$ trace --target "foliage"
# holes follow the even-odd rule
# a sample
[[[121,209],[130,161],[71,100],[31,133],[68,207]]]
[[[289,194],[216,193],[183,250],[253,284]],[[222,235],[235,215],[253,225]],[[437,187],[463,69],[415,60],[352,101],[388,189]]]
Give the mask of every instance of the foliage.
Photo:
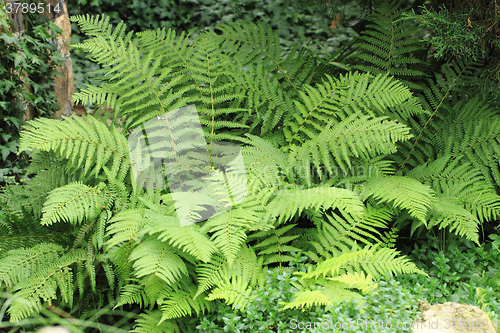
[[[498,38],[498,33],[500,18],[498,14],[499,5],[496,1],[486,0],[475,0],[473,1],[457,1],[448,6],[440,5],[420,7],[415,11],[404,14],[408,19],[417,21],[421,26],[426,28],[430,33],[426,36],[425,41],[431,48],[431,54],[442,62],[452,58],[460,58],[481,64],[475,75],[478,79],[476,84],[482,92],[489,93],[495,98],[497,104],[500,97],[498,92],[500,84],[500,46]]]
[[[23,117],[27,108],[32,106],[35,117],[50,117],[58,108],[57,101],[53,87],[53,77],[59,73],[54,69],[60,65],[63,59],[56,52],[56,46],[48,39],[57,37],[62,30],[44,16],[37,13],[28,13],[23,15],[27,29],[20,33],[11,33],[10,28],[11,23],[2,2],[0,6],[0,54],[2,66],[0,70],[0,125],[2,129],[0,136],[0,183],[12,183],[20,180],[8,174],[22,174],[27,165],[25,158],[19,160],[15,157],[19,144],[19,134],[23,121]],[[30,86],[29,91],[25,89],[26,85]]]
[[[465,235],[487,220],[494,220],[499,212],[497,188],[500,180],[494,151],[499,151],[496,128],[498,120],[497,109],[489,93],[478,90],[476,74],[478,70],[479,64],[458,60],[450,64],[443,66],[442,73],[434,74],[434,78],[427,78],[427,85],[422,85],[418,73],[405,72],[412,76],[410,86],[419,85],[415,98],[407,101],[413,110],[400,115],[398,120],[411,128],[412,140],[398,142],[397,152],[391,156],[397,167],[396,175],[406,175],[430,186],[438,199],[433,199],[426,217],[429,222],[428,227],[437,226],[441,228],[455,224],[450,228],[460,235]],[[372,55],[375,49],[380,48],[380,40],[369,38],[360,47],[358,57],[364,54],[366,59],[371,59],[375,69],[365,68],[374,72],[386,71],[388,55],[393,53],[392,49],[381,50],[379,57],[386,62],[379,61]],[[425,229],[423,221],[401,215],[395,224],[399,230],[409,227],[411,237],[417,229],[419,233]],[[379,19],[371,25],[367,35],[373,35],[383,31],[387,31],[392,24],[391,20]],[[396,12],[400,4],[396,2],[391,2],[392,12]],[[479,238],[473,237],[477,243]],[[401,19],[395,16],[394,20]]]
[[[418,89],[419,86],[411,83],[411,81],[427,76],[426,69],[427,63],[425,60],[426,53],[422,43],[417,40],[414,35],[414,22],[407,20],[402,20],[401,1],[399,0],[395,0],[388,2],[382,2],[375,8],[376,12],[367,17],[368,24],[362,33],[356,46],[360,48],[364,52],[357,52],[349,59],[355,63],[355,68],[375,73],[387,73],[399,78],[412,87]]]
[[[422,25],[428,28],[433,32],[434,36],[430,38],[430,41],[436,49],[434,57],[439,58],[451,54],[461,57],[469,58],[475,61],[479,61],[487,56],[491,56],[492,49],[498,48],[497,32],[500,19],[498,15],[498,4],[493,1],[485,0],[477,0],[472,2],[458,1],[453,8],[448,8],[442,5],[438,11],[421,6],[418,15],[414,12],[406,16],[417,20]]]
[[[373,293],[375,303],[385,296],[377,293],[377,285],[402,273],[429,276],[394,247],[396,235],[418,237],[426,231],[455,234],[474,245],[486,241],[480,231],[499,217],[498,108],[487,94],[476,93],[476,64],[458,60],[431,77],[410,69],[420,48],[401,31],[398,3],[392,2],[374,15],[355,56],[371,65],[339,75],[305,47],[283,51],[278,34],[267,24],[238,20],[204,31],[192,42],[186,34],[164,29],[129,33],[123,21],[114,27],[107,16],[77,16],[72,18],[90,38],[74,47],[89,53],[101,67],[99,85],[91,85],[74,96],[76,101],[113,108],[114,121],[110,124],[91,115],[63,120],[39,119],[29,122],[22,133],[20,150],[33,154],[29,172],[37,175],[27,185],[9,186],[0,197],[5,210],[0,221],[6,232],[6,248],[0,251],[0,287],[12,295],[7,313],[11,322],[31,317],[51,303],[77,317],[87,318],[90,306],[139,311],[132,332],[180,332],[217,329],[223,324],[229,330],[262,330],[287,326],[281,318],[261,318],[263,303],[283,301],[270,307],[271,312],[315,316],[316,311],[338,309],[339,302],[363,301],[363,294]],[[162,126],[148,125],[147,121],[195,104],[208,148],[210,164],[216,173],[217,144],[224,140],[239,145],[247,177],[230,179],[238,191],[247,190],[244,198],[230,209],[199,222],[200,213],[208,209],[199,199],[204,189],[196,188],[179,195],[186,200],[176,201],[174,190],[141,186],[147,162],[141,160],[136,178],[137,141],[128,142],[137,127],[152,136],[147,148],[154,154],[175,151],[190,141],[196,130],[181,115]],[[405,319],[416,305],[378,307],[370,302],[359,315],[367,319],[376,314],[383,320],[399,309]],[[189,186],[193,177],[176,169],[173,180]],[[394,48],[375,49],[379,44],[377,30],[383,40],[395,39]],[[440,284],[445,280],[445,260],[436,260]],[[283,293],[269,292],[264,287],[276,280]],[[160,141],[167,129],[180,144]],[[354,314],[352,307],[330,313],[331,317]],[[205,316],[202,325],[186,319]],[[247,311],[247,321],[240,321],[238,311]],[[190,223],[182,228],[179,218],[185,215]],[[170,165],[176,156],[163,158],[164,165]],[[105,318],[102,324],[113,324],[116,318]],[[389,74],[402,74],[404,81]],[[26,219],[26,227],[15,223]]]
[[[113,28],[106,17],[73,17],[92,38],[76,46],[89,52],[104,69],[100,87],[90,86],[75,96],[76,100],[94,102],[112,107],[123,122],[120,130],[90,116],[64,120],[37,119],[26,124],[19,151],[33,151],[30,172],[37,174],[26,186],[12,186],[4,195],[4,203],[11,213],[21,218],[30,215],[46,228],[50,241],[41,240],[35,245],[13,243],[13,248],[3,252],[0,262],[3,287],[15,295],[8,311],[11,321],[21,320],[42,309],[44,301],[58,300],[58,304],[84,316],[89,294],[98,306],[105,305],[109,299],[117,299],[116,307],[145,306],[151,310],[140,314],[134,332],[169,331],[186,331],[181,317],[210,312],[215,299],[222,299],[234,308],[248,305],[251,289],[262,286],[265,269],[262,253],[268,255],[266,265],[280,265],[292,259],[286,254],[289,248],[304,248],[312,259],[297,286],[297,298],[287,306],[291,308],[320,304],[331,305],[336,301],[360,297],[356,290],[369,291],[372,279],[382,274],[423,273],[394,249],[378,247],[379,228],[384,228],[395,212],[390,207],[391,203],[421,219],[433,195],[429,187],[409,178],[392,176],[382,157],[395,151],[397,141],[409,140],[408,128],[383,116],[384,110],[404,104],[412,95],[407,88],[389,76],[352,73],[335,79],[325,73],[322,85],[311,86],[313,63],[298,57],[297,51],[282,55],[276,33],[264,25],[241,21],[220,27],[222,34],[206,31],[190,46],[184,36],[161,30],[126,35],[123,23]],[[242,153],[247,169],[248,193],[245,200],[230,210],[198,224],[180,228],[171,193],[160,190],[145,190],[137,186],[133,175],[126,136],[137,126],[152,118],[195,102],[209,148],[222,139],[242,143]],[[370,188],[364,195],[343,184],[347,174],[325,184],[324,175],[314,176],[307,170],[347,170],[356,165],[376,168],[372,174],[361,174],[358,179]],[[198,211],[201,203],[188,201],[175,208]],[[393,187],[394,194],[387,195],[380,182]],[[331,117],[326,126],[319,126],[327,115]],[[308,230],[307,220],[318,225]],[[370,196],[389,204],[376,204]],[[413,209],[415,201],[422,201],[417,210]],[[303,223],[290,223],[297,218],[303,218]],[[5,219],[7,230],[13,227]]]
[[[439,244],[441,243],[436,235],[429,235],[425,242],[415,244],[411,247],[406,246],[404,252],[408,253],[409,257],[415,261],[420,268],[428,272],[430,278],[423,279],[416,275],[411,274],[398,277],[402,284],[412,286],[412,293],[432,304],[448,302],[466,303],[478,306],[489,315],[494,323],[500,321],[500,314],[498,308],[500,300],[498,296],[500,289],[499,263],[500,251],[498,237],[498,231],[491,234],[488,241],[479,247],[467,241],[463,242],[459,237],[449,235],[443,248]]]
[[[293,274],[303,267],[305,257],[299,254],[295,255],[290,268],[276,269],[268,272],[266,287],[252,292],[252,301],[246,308],[234,310],[222,303],[218,303],[213,314],[203,316],[193,321],[197,328],[197,332],[273,332],[277,329],[281,332],[323,332],[334,323],[345,323],[347,332],[355,332],[362,328],[348,324],[358,322],[369,325],[382,322],[386,326],[380,329],[374,328],[379,326],[368,326],[372,332],[411,332],[410,325],[417,317],[421,310],[417,306],[419,298],[432,304],[454,302],[478,306],[489,315],[494,324],[499,322],[500,316],[497,310],[499,305],[498,291],[500,287],[498,273],[500,251],[497,233],[492,235],[491,241],[480,247],[468,242],[463,243],[458,237],[450,237],[445,248],[439,251],[437,237],[431,236],[419,245],[413,247],[403,246],[411,259],[416,262],[421,269],[429,273],[431,278],[416,274],[402,275],[390,278],[383,276],[376,280],[377,288],[360,299],[335,304],[332,309],[316,306],[301,310],[284,310],[278,305],[290,303],[295,290],[294,285],[297,281]],[[396,329],[398,323],[406,323],[407,329]],[[298,323],[303,323],[300,330]],[[307,329],[307,323],[312,327]],[[392,323],[393,328],[387,328]]]
[[[116,26],[121,20],[127,22],[127,29],[136,32],[161,28],[183,31],[190,35],[190,43],[204,30],[239,19],[270,25],[280,38],[281,47],[284,52],[291,50],[295,46],[307,46],[307,49],[316,54],[327,63],[333,63],[331,59],[327,61],[335,51],[348,44],[357,35],[353,30],[339,22],[330,24],[330,20],[318,17],[316,7],[311,5],[302,5],[285,0],[275,1],[250,0],[193,1],[189,0],[171,1],[132,1],[125,4],[110,0],[81,0],[68,3],[68,10],[71,15],[89,15],[106,14],[110,19],[110,23]],[[72,54],[74,65],[76,92],[95,79],[95,63],[87,60],[85,52],[80,49],[73,49]],[[72,23],[72,44],[80,43],[85,39],[85,35],[81,32],[76,23]],[[343,15],[344,20],[357,18],[359,13],[358,7],[353,6],[346,6]]]

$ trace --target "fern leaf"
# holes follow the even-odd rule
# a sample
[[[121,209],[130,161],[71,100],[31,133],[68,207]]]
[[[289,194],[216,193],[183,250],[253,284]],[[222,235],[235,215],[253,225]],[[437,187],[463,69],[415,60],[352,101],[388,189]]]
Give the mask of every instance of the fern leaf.
[[[376,6],[376,12],[370,15],[367,19],[370,23],[362,33],[356,46],[362,50],[352,56],[350,59],[357,63],[354,67],[368,72],[377,73],[387,73],[407,81],[404,82],[414,88],[419,86],[411,81],[415,79],[419,79],[428,75],[425,72],[427,63],[421,59],[417,58],[417,54],[425,52],[423,44],[413,37],[413,22],[402,19],[402,12],[399,10],[402,3],[400,0],[387,1]],[[409,82],[408,79],[414,79]]]
[[[26,318],[32,314],[41,310],[42,306],[42,301],[49,301],[57,298],[56,292],[59,287],[64,301],[71,305],[73,293],[73,276],[69,267],[78,262],[82,262],[88,259],[88,255],[85,250],[77,250],[66,254],[33,273],[29,278],[15,285],[13,289],[15,293],[12,303],[8,310],[12,320],[15,321]]]
[[[128,241],[138,242],[146,232],[144,228],[147,222],[144,218],[144,209],[132,209],[130,210],[122,211],[113,216],[108,223],[107,236],[111,238],[107,241],[107,246],[112,247],[120,244],[123,242],[130,242]]]
[[[164,215],[159,213],[154,213],[149,211],[145,213],[149,222],[144,231],[154,234],[159,233],[157,239],[192,255],[199,260],[204,262],[208,262],[212,254],[217,251],[217,249],[207,236],[201,233],[200,232],[200,227],[195,224],[181,228],[177,219],[173,217]]]
[[[103,185],[96,188],[88,186],[80,182],[76,182],[53,190],[49,194],[42,210],[43,215],[41,221],[41,225],[50,225],[56,222],[63,221],[75,224],[80,223],[84,218],[91,219],[96,218],[103,208],[110,209],[112,202],[103,190]]]
[[[293,216],[300,213],[306,209],[320,209],[337,208],[361,218],[364,212],[364,205],[355,193],[346,189],[329,187],[318,187],[309,189],[284,191],[277,194],[276,198],[270,203],[270,207],[268,213],[268,219],[277,218],[277,223],[279,224],[290,219]]]
[[[133,249],[130,255],[130,260],[135,262],[133,266],[137,277],[142,277],[152,274],[162,279],[170,285],[171,285],[180,280],[183,276],[188,274],[185,262],[176,254],[174,249],[167,244],[160,241],[150,236],[142,241],[139,245]]]
[[[347,273],[336,277],[328,278],[328,280],[337,281],[346,284],[350,288],[356,288],[360,290],[364,293],[366,293],[378,287],[373,283],[373,279],[369,274],[365,276],[364,272],[355,272],[353,273]]]
[[[217,299],[224,299],[227,304],[231,305],[233,309],[237,307],[240,308],[244,308],[248,302],[252,289],[248,287],[248,283],[244,279],[240,278],[235,278],[230,281],[224,281],[218,285],[218,287],[214,288],[210,294],[205,298],[210,301]]]
[[[182,332],[179,326],[176,322],[172,320],[164,321],[160,324],[162,314],[161,310],[146,310],[145,312],[140,314],[138,319],[136,320],[136,324],[133,330],[130,331],[133,333],[182,333]]]
[[[86,175],[93,166],[92,172],[97,177],[103,166],[109,163],[113,165],[112,169],[118,171],[112,176],[116,176],[118,173],[124,174],[129,170],[130,164],[128,154],[128,145],[126,139],[116,128],[108,129],[107,126],[92,117],[88,116],[81,119],[77,117],[73,119],[67,118],[65,122],[53,119],[39,118],[33,120],[28,123],[21,135],[20,152],[30,150],[52,151],[65,158],[69,159],[71,168],[75,171],[83,168]]]
[[[194,312],[198,315],[210,310],[210,303],[203,297],[197,298],[193,297],[196,291],[196,287],[192,286],[187,290],[183,290],[174,286],[167,298],[161,302],[162,318],[160,319],[160,323],[166,320],[188,316]]]
[[[434,195],[434,191],[429,186],[425,185],[410,177],[393,176],[389,177],[380,177],[374,178],[368,181],[365,186],[364,198],[372,196],[382,202],[392,202],[394,206],[403,209],[407,209],[411,215],[424,222],[426,221],[425,218],[432,199]]]

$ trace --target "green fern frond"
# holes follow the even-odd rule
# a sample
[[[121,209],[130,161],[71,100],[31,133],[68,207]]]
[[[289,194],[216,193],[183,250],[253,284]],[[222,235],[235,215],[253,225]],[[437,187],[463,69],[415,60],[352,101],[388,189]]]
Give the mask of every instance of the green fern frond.
[[[153,237],[149,236],[141,241],[132,251],[129,257],[131,261],[134,261],[133,267],[136,276],[140,278],[151,274],[159,277],[170,285],[172,285],[179,281],[182,277],[188,274],[186,264],[181,257],[177,254],[175,249],[167,244],[160,241]]]
[[[282,310],[297,308],[301,308],[322,305],[328,307],[336,303],[349,301],[354,299],[361,300],[362,298],[361,294],[355,291],[350,290],[349,285],[342,282],[324,279],[320,279],[315,282],[319,285],[314,290],[310,290],[308,284],[297,285],[298,292],[294,293],[294,300],[286,304]]]
[[[36,219],[40,219],[43,207],[47,198],[51,191],[60,187],[76,181],[77,175],[70,175],[66,172],[64,164],[66,164],[64,160],[63,160],[48,169],[38,171],[28,184],[22,188],[23,192],[19,192],[19,204],[28,212],[32,213]],[[43,152],[39,152],[32,155],[34,158]]]
[[[374,117],[387,115],[389,107],[395,107],[407,101],[412,95],[408,88],[393,78],[381,74],[375,77],[368,74],[350,73],[345,76],[340,76],[340,79],[334,79],[327,75],[325,81],[315,87],[306,86],[304,92],[300,92],[300,100],[295,101],[298,112],[293,115],[293,119],[284,130],[289,142],[304,142],[315,137],[320,133],[325,131],[325,124],[333,125],[337,124],[339,120],[356,114],[361,115],[370,115]]]
[[[29,248],[20,248],[6,252],[0,259],[0,278],[1,284],[8,287],[12,287],[17,284],[29,279],[32,274],[44,267],[47,262],[53,262],[57,259],[64,253],[64,249],[62,246],[52,243],[41,243]]]
[[[8,251],[16,249],[32,247],[40,243],[53,242],[58,240],[58,235],[41,226],[37,217],[33,217],[29,212],[20,216],[9,212],[0,212],[0,258],[2,258]]]
[[[381,202],[392,202],[395,207],[408,210],[411,216],[413,216],[424,222],[429,207],[434,196],[434,191],[427,185],[425,185],[410,177],[391,176],[389,177],[378,177],[370,179],[365,186],[365,190],[363,194],[363,198],[373,197]]]
[[[26,279],[16,284],[13,289],[14,293],[14,297],[8,311],[13,321],[17,321],[28,317],[35,312],[39,312],[42,307],[42,301],[49,301],[57,298],[57,290],[59,289],[63,300],[71,305],[73,298],[73,275],[70,268],[74,263],[87,261],[89,258],[86,250],[80,249],[68,253],[46,264],[38,270],[34,272]]]
[[[28,122],[21,136],[19,152],[31,150],[51,151],[70,161],[68,165],[74,173],[83,169],[86,175],[93,166],[91,174],[97,176],[104,166],[109,163],[112,170],[117,170],[113,176],[126,174],[130,166],[127,140],[115,127],[110,130],[107,126],[90,116],[81,118],[77,117],[72,119],[68,118],[63,122],[54,119],[38,118]]]
[[[427,275],[405,257],[396,257],[400,252],[393,249],[385,248],[380,248],[376,246],[367,245],[363,250],[358,250],[354,246],[350,252],[345,252],[339,255],[319,263],[315,269],[307,273],[303,274],[302,279],[309,279],[321,276],[325,277],[329,274],[335,277],[349,271],[353,268],[357,270],[362,270],[373,277],[389,273],[391,274],[398,273],[408,274],[415,273]]]
[[[326,295],[320,290],[316,290],[312,291],[297,292],[294,296],[294,300],[284,306],[283,310],[303,307],[323,306],[331,305],[330,298]]]
[[[141,308],[149,306],[149,298],[145,294],[143,285],[139,285],[130,283],[125,285],[114,308],[120,307],[125,304],[137,304]]]
[[[144,217],[145,209],[131,209],[129,210],[119,212],[108,221],[107,237],[110,237],[107,243],[108,247],[119,245],[124,242],[138,242],[147,233],[144,229],[147,221]]]
[[[370,240],[375,242],[379,241],[380,233],[377,229],[387,228],[387,223],[393,219],[394,212],[386,207],[377,207],[367,204],[362,218],[353,217],[348,214],[344,214],[340,215],[333,212],[324,215],[321,224],[318,228],[316,235],[310,242],[316,250],[316,253],[307,252],[308,256],[318,262],[317,256],[326,256],[330,252],[337,255],[349,249],[358,242],[366,244],[370,244]]]
[[[160,323],[166,320],[188,316],[194,313],[198,316],[206,311],[210,311],[210,303],[203,297],[198,298],[194,297],[197,288],[195,286],[191,286],[186,291],[175,286],[174,285],[166,299],[161,301],[161,309],[163,314]]]
[[[279,65],[274,77],[283,82],[282,84],[283,90],[287,92],[291,98],[295,98],[300,90],[301,91],[306,84],[311,84],[313,77],[316,73],[317,69],[316,66],[317,60],[313,57],[302,56],[304,55],[301,51],[297,51],[297,47],[293,47]]]
[[[164,297],[170,293],[172,289],[172,287],[166,284],[165,284],[164,280],[154,275],[150,275],[142,279],[140,283],[144,286],[144,292],[150,303],[153,304],[155,301],[157,304],[161,302]],[[184,282],[179,282],[182,283],[184,286]],[[186,281],[190,281],[189,279]]]
[[[233,309],[237,307],[240,308],[244,308],[249,300],[252,289],[248,287],[248,283],[245,279],[241,278],[234,278],[230,280],[223,281],[215,288],[211,292],[206,298],[206,299],[210,301],[218,299],[224,299],[228,305],[231,305]]]
[[[382,247],[393,248],[395,248],[397,239],[398,237],[398,233],[399,229],[397,227],[393,227],[388,231],[386,232],[381,236],[380,243]]]
[[[373,116],[385,116],[387,113],[387,107],[394,107],[400,105],[412,97],[412,92],[399,80],[386,74],[379,74],[375,76],[367,74],[362,74],[355,72],[354,74],[349,73],[344,76],[340,75],[340,80],[348,83],[348,89],[339,91],[337,96],[342,106],[345,116],[356,113],[369,114]]]
[[[209,263],[199,265],[197,269],[198,279],[198,290],[194,296],[195,298],[212,288],[233,278],[237,278],[245,280],[249,286],[255,286],[264,275],[262,269],[262,264],[263,258],[258,258],[252,248],[246,246],[242,246],[240,251],[231,264],[224,256],[217,254],[214,255]]]
[[[354,288],[358,289],[364,293],[366,293],[376,288],[378,286],[372,282],[374,282],[370,274],[366,275],[362,272],[356,272],[352,273],[348,273],[335,277],[331,278],[327,278],[328,280],[337,281],[346,284],[350,288]]]
[[[150,235],[160,233],[156,235],[157,239],[185,252],[204,262],[208,262],[212,254],[217,251],[217,249],[207,236],[201,233],[200,232],[200,227],[196,224],[194,224],[184,227],[179,226],[179,222],[177,218],[159,213],[149,211],[145,213],[149,225],[144,226],[144,231],[148,232]]]
[[[254,246],[255,249],[261,249],[258,255],[265,259],[264,265],[268,265],[272,263],[281,263],[290,261],[294,258],[287,254],[292,251],[300,252],[299,248],[290,245],[289,243],[302,236],[298,235],[290,235],[288,232],[297,224],[290,224],[277,229],[272,229],[269,231],[264,231],[258,232],[249,236],[248,240],[256,239],[260,240]]]
[[[126,119],[124,126],[126,131],[156,116],[164,114],[173,109],[184,107],[188,100],[182,97],[194,87],[187,83],[189,77],[185,75],[174,76],[173,67],[161,66],[169,56],[179,59],[186,55],[186,44],[181,39],[176,45],[175,34],[165,35],[161,33],[155,35],[147,34],[134,39],[131,32],[126,37],[121,34],[111,34],[109,27],[106,32],[75,46],[91,53],[97,62],[108,67],[107,74],[101,78],[109,83],[96,88],[87,88],[81,93],[74,96],[74,101],[87,100],[98,100],[103,101],[105,95],[107,105],[114,105]],[[100,29],[99,22],[89,17],[78,16],[73,17],[73,21],[90,29]],[[141,46],[141,40],[147,41],[148,53]],[[172,52],[159,52],[165,47]],[[167,40],[161,40],[163,36]],[[118,96],[118,101],[114,99]]]
[[[288,115],[292,113],[293,107],[292,101],[284,91],[276,77],[270,78],[268,72],[264,70],[260,63],[256,66],[247,66],[248,70],[239,70],[235,67],[230,73],[229,78],[233,86],[239,89],[239,93],[246,95],[245,102],[248,108],[248,112],[242,112],[235,117],[235,121],[239,121],[243,124],[248,124],[250,133],[256,129],[260,129],[260,135],[266,135],[273,131],[283,119],[284,115]]]
[[[42,211],[43,215],[41,221],[41,225],[50,225],[57,222],[62,221],[68,222],[74,224],[80,223],[85,218],[90,220],[98,216],[102,209],[110,209],[112,202],[104,190],[104,183],[95,188],[86,185],[80,182],[76,182],[55,189],[51,191],[46,200]]]
[[[224,255],[230,264],[231,264],[247,238],[246,231],[261,222],[260,220],[261,216],[253,213],[251,209],[244,209],[239,206],[239,208],[234,208],[220,214],[209,219],[202,229],[212,234],[211,235],[211,240]]]
[[[159,29],[155,30],[148,30],[136,33],[140,40],[141,49],[148,53],[151,52],[155,52],[154,59],[157,55],[162,57],[162,68],[166,67],[173,68],[175,72],[185,72],[185,67],[192,55],[193,48],[189,47],[189,39],[185,32],[183,32],[176,38],[176,31],[171,29],[166,30],[165,28]]]
[[[392,121],[387,121],[386,117],[380,117],[372,119],[368,116],[364,116],[352,115],[330,128],[331,121],[319,135],[306,143],[295,151],[291,151],[299,161],[303,161],[301,171],[310,169],[307,164],[311,161],[315,168],[319,170],[323,164],[329,172],[332,173],[338,165],[345,174],[351,168],[354,157],[366,160],[371,159],[380,154],[389,154],[396,151],[396,142],[408,140],[411,136],[409,134],[409,127]]]
[[[429,210],[429,219],[428,228],[438,224],[440,229],[443,228],[448,227],[449,233],[454,231],[457,235],[462,236],[479,244],[478,226],[480,222],[478,220],[473,214],[464,208],[460,201],[455,198],[437,196]]]
[[[172,320],[164,321],[160,324],[159,324],[163,314],[162,314],[161,310],[147,310],[139,315],[140,318],[136,320],[136,326],[129,332],[136,333],[183,333],[179,324]]]
[[[277,193],[276,197],[272,200],[268,209],[268,214],[266,219],[273,219],[277,218],[276,224],[278,225],[288,220],[293,216],[299,214],[306,209],[320,209],[337,208],[341,210],[357,216],[361,218],[364,212],[364,206],[358,195],[351,191],[342,188],[326,187],[317,187],[303,190],[287,190]]]
[[[447,135],[452,138],[445,147],[445,151],[449,151],[454,158],[464,156],[477,168],[483,171],[488,180],[492,183],[500,184],[500,171],[497,167],[500,149],[499,139],[500,137],[500,116],[488,119],[472,119],[447,126],[443,128],[444,132],[443,135]],[[453,142],[460,142],[460,145],[453,144]]]
[[[281,60],[280,41],[277,34],[271,27],[260,22],[256,24],[242,20],[235,21],[224,24],[217,27],[223,33],[218,37],[221,42],[221,49],[232,59],[237,62],[239,69],[251,63],[256,63],[261,62],[264,67],[268,67],[270,72],[277,67]]]
[[[442,133],[445,129],[442,123],[448,123],[453,116],[448,119],[443,115],[451,113],[457,114],[457,110],[453,106],[458,100],[461,91],[460,86],[465,86],[475,72],[476,63],[458,60],[449,65],[443,66],[443,75],[436,74],[434,80],[428,79],[427,84],[424,88],[423,94],[419,98],[422,107],[426,110],[425,114],[417,115],[416,119],[410,119],[410,124],[414,129],[414,139],[409,143],[404,142],[400,145],[398,154],[395,158],[399,166],[396,176],[401,172],[407,172],[413,168],[428,161],[429,158],[436,159],[437,157],[436,145],[427,143],[441,140],[440,136],[448,140],[448,135],[436,136],[435,132]],[[442,142],[437,145],[442,147]]]
[[[426,53],[423,44],[417,40],[414,36],[413,22],[402,19],[402,12],[398,10],[403,2],[399,0],[394,0],[387,2],[381,2],[375,7],[376,13],[371,14],[367,19],[370,22],[359,38],[359,42],[354,45],[362,50],[354,54],[351,58],[355,63],[354,67],[368,72],[377,73],[386,73],[404,80],[417,79],[428,76],[424,71],[427,65],[427,63],[421,59],[417,58],[417,54]],[[418,88],[419,85],[409,81],[403,81],[413,88]]]
[[[99,87],[93,86],[89,86],[83,91],[73,94],[72,97],[79,102],[84,105],[93,104],[102,105],[106,105],[107,107],[116,108],[118,99],[119,98],[118,91],[115,91],[114,86],[107,84],[105,84]]]
[[[460,205],[474,215],[471,221],[476,221],[476,217],[482,222],[496,218],[500,213],[500,198],[488,181],[481,169],[476,167],[468,162],[462,162],[469,156],[458,156],[458,158],[454,158],[450,155],[445,155],[428,164],[424,164],[411,170],[407,175],[419,180],[424,183],[430,185],[437,193],[446,198],[454,198],[461,202]],[[472,233],[467,235],[472,238]]]
[[[87,14],[86,16],[82,15],[76,15],[71,17],[70,20],[79,24],[82,32],[89,36],[106,36],[110,35],[115,38],[119,37],[123,37],[125,32],[126,27],[122,20],[114,30],[113,27],[109,22],[110,17],[103,15],[101,18],[99,15],[95,16],[91,16]]]
[[[229,114],[233,113],[237,114],[242,111],[246,111],[246,109],[235,108],[227,103],[233,100],[246,97],[238,91],[230,80],[226,79],[227,68],[231,62],[229,56],[220,52],[219,44],[214,43],[214,38],[210,32],[204,32],[197,39],[193,46],[197,51],[190,60],[186,68],[190,71],[192,77],[196,84],[195,90],[197,94],[194,100],[202,102],[196,106],[201,115],[200,121],[203,127],[207,141],[211,144],[216,141],[220,141],[219,134],[232,135],[230,131],[222,131],[223,128],[246,128],[248,125],[233,121],[223,121],[219,115]]]
[[[131,243],[125,243],[119,248],[115,247],[116,251],[109,251],[110,253],[111,260],[114,265],[114,271],[118,279],[118,284],[119,288],[123,288],[126,283],[132,279],[133,269],[133,265],[129,258],[133,247]]]

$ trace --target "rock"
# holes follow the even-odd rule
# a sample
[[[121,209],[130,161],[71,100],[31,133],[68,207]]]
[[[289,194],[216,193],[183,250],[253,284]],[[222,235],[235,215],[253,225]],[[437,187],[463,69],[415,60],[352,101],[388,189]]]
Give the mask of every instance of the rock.
[[[71,333],[69,330],[62,326],[57,326],[53,327],[45,327],[35,332],[38,333]]]
[[[436,304],[431,306],[428,302],[420,301],[419,306],[422,311],[420,315],[423,320],[414,322],[413,332],[416,333],[495,333],[498,331],[486,313],[476,306],[447,302],[443,304]]]

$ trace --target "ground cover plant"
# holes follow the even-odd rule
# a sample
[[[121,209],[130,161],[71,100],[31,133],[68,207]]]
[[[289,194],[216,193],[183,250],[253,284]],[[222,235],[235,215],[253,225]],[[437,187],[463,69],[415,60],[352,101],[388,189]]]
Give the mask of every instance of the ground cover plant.
[[[276,269],[268,272],[266,287],[253,291],[254,301],[242,310],[235,310],[221,302],[217,305],[217,310],[212,313],[193,320],[192,332],[329,332],[332,326],[344,324],[344,329],[336,331],[355,332],[368,328],[370,332],[411,332],[411,324],[421,311],[418,305],[421,299],[432,304],[450,302],[477,305],[490,316],[494,325],[498,324],[500,319],[499,304],[500,280],[498,274],[500,250],[498,246],[498,236],[480,247],[468,242],[463,243],[459,237],[452,237],[447,241],[446,248],[439,249],[439,239],[430,234],[428,240],[420,245],[405,248],[403,252],[423,270],[429,273],[430,278],[419,274],[410,274],[393,277],[384,276],[377,280],[377,288],[360,299],[335,304],[331,309],[326,310],[322,307],[311,307],[304,310],[280,311],[282,302],[287,303],[293,298],[295,278],[292,271],[298,271],[307,257],[298,253],[292,253],[294,260],[290,260],[290,266],[282,270]],[[307,323],[316,324],[316,328],[305,328]],[[298,328],[298,323],[302,323],[303,330]]]
[[[76,16],[72,18],[90,38],[75,47],[90,53],[94,61],[102,66],[100,85],[88,87],[74,96],[77,101],[111,107],[114,113],[111,125],[90,115],[59,120],[37,119],[29,122],[22,133],[20,151],[30,151],[32,158],[28,173],[34,175],[27,184],[7,187],[2,194],[0,266],[0,285],[7,300],[1,316],[29,330],[41,322],[28,321],[49,310],[66,314],[74,332],[112,331],[159,332],[267,330],[285,332],[290,319],[381,318],[389,312],[409,320],[416,312],[414,301],[419,294],[441,301],[449,295],[439,287],[445,280],[462,300],[477,286],[476,300],[494,316],[498,278],[496,274],[498,230],[492,229],[499,212],[497,151],[500,125],[497,105],[490,103],[492,95],[478,91],[475,76],[480,64],[458,59],[433,75],[423,64],[424,44],[412,38],[409,20],[401,20],[399,3],[391,2],[379,7],[348,61],[354,71],[346,72],[326,63],[304,48],[283,52],[277,34],[267,25],[240,20],[201,33],[192,43],[183,35],[167,29],[126,34],[125,24],[111,26],[106,16]],[[239,144],[246,167],[246,179],[232,179],[249,189],[244,201],[223,213],[184,228],[179,225],[178,212],[189,211],[192,222],[207,208],[195,200],[185,200],[177,207],[168,189],[145,189],[137,185],[127,138],[134,129],[149,120],[189,105],[195,105],[209,148],[223,141]],[[445,249],[451,233],[468,242],[469,251],[492,239],[473,261],[488,259],[490,266],[467,275],[444,275],[447,259],[441,252],[432,257],[430,245],[407,250],[404,256],[394,247],[402,237],[432,241],[428,234],[440,230],[440,249]],[[387,282],[401,281],[394,293],[411,296],[409,302],[377,306],[388,292]],[[264,304],[273,317],[261,317]],[[417,286],[433,281],[429,290]],[[448,248],[448,254],[458,256],[457,251]],[[274,281],[275,290],[264,289]],[[180,139],[191,133],[175,133]]]

